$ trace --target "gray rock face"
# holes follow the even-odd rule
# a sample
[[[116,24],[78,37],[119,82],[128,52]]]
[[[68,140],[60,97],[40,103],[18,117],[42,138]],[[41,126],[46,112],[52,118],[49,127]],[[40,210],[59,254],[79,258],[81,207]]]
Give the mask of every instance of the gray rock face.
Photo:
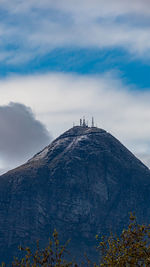
[[[142,163],[117,140],[112,135],[101,129],[78,126],[71,129],[63,134],[25,164],[1,176],[0,177],[0,259],[7,261],[12,260],[12,255],[16,255],[17,247],[19,244],[32,246],[38,238],[44,246],[47,242],[48,238],[55,228],[60,234],[60,239],[65,240],[71,238],[70,248],[79,259],[85,250],[94,257],[92,254],[92,248],[95,244],[95,235],[98,233],[107,233],[111,230],[118,231],[128,223],[129,212],[134,210],[140,222],[150,222],[150,170]]]

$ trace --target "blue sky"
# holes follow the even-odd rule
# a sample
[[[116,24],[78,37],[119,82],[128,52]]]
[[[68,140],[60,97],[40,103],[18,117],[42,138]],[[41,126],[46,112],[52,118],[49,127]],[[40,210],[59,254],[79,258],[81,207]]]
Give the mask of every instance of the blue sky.
[[[126,51],[119,49],[95,49],[63,48],[59,48],[43,56],[36,57],[30,61],[26,62],[25,64],[13,65],[5,64],[4,62],[0,63],[0,73],[1,77],[6,77],[13,74],[20,74],[22,75],[38,73],[55,72],[61,72],[83,74],[99,74],[103,73],[107,71],[113,71],[115,72],[124,79],[126,83],[132,84],[140,90],[145,90],[149,89],[150,85],[150,64],[148,60],[133,59],[131,60],[130,56]]]
[[[150,159],[150,128],[149,124],[150,114],[150,2],[146,0],[136,0],[130,1],[110,0],[106,1],[102,0],[54,0],[32,0],[28,1],[18,0],[1,0],[0,6],[0,107],[2,107],[0,115],[6,130],[6,134],[0,132],[1,142],[6,143],[5,136],[9,136],[7,131],[10,118],[3,118],[2,109],[16,111],[16,103],[20,104],[20,109],[26,110],[31,109],[35,120],[39,121],[43,127],[49,131],[54,138],[72,126],[74,120],[76,124],[80,117],[86,115],[89,120],[94,115],[99,127],[105,128],[117,137],[130,149],[142,159]],[[32,140],[30,135],[30,153],[19,155],[22,159],[21,163],[36,152],[36,148],[31,146]],[[0,155],[1,168],[8,168],[8,160],[4,160],[2,155]],[[21,162],[16,160],[10,167]],[[16,127],[16,133],[21,126]],[[41,140],[41,147],[45,144]],[[12,133],[14,131],[12,123]],[[10,137],[11,132],[9,127]]]
[[[55,3],[51,1],[32,1],[25,3],[16,0],[11,3],[11,1],[1,1],[0,8],[0,46],[1,50],[0,55],[0,77],[6,77],[13,74],[24,75],[35,73],[56,72],[71,72],[81,74],[100,74],[107,71],[114,71],[123,78],[127,84],[132,84],[141,90],[149,88],[150,81],[149,68],[150,64],[149,61],[150,43],[149,36],[150,26],[148,9],[150,5],[148,1],[135,1],[123,3],[116,0],[107,2],[94,0],[94,2],[82,0],[78,8],[79,2],[71,1],[55,1]]]

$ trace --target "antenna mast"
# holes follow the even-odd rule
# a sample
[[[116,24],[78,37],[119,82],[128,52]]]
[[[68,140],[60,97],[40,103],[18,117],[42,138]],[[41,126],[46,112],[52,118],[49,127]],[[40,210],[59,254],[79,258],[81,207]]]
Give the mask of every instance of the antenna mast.
[[[94,117],[92,117],[92,127],[94,127]]]
[[[85,121],[85,117],[83,117],[83,124],[84,128],[86,125]]]

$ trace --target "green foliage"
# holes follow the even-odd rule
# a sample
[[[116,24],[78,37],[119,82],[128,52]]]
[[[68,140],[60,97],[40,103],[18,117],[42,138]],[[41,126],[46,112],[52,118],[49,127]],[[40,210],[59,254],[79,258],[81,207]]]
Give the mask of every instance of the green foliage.
[[[130,214],[130,223],[127,230],[123,230],[121,235],[122,236],[118,237],[115,235],[111,234],[108,238],[102,237],[98,247],[99,251],[100,249],[101,256],[101,260],[100,267],[104,266],[111,267],[115,266],[124,267],[133,266],[131,267],[138,266],[150,266],[150,226],[141,225],[137,224],[136,217],[132,214]]]
[[[32,252],[29,247],[25,248],[20,247],[20,250],[24,252],[25,256],[20,260],[15,258],[12,264],[12,267],[49,267],[77,267],[81,266],[98,267],[146,267],[150,266],[150,226],[142,225],[138,224],[134,215],[130,213],[130,223],[127,229],[122,231],[122,234],[118,237],[117,235],[111,234],[108,238],[104,237],[99,238],[98,236],[96,237],[99,243],[97,248],[100,254],[100,258],[101,260],[99,264],[89,262],[88,257],[85,257],[85,262],[78,266],[74,261],[70,262],[65,260],[64,258],[67,251],[66,248],[69,241],[64,245],[60,245],[58,234],[56,230],[54,230],[53,237],[52,239],[49,239],[49,245],[44,249],[40,249],[39,242],[37,242],[36,251]],[[2,263],[1,267],[7,266],[3,263]]]
[[[24,248],[20,247],[20,250],[25,252],[25,256],[20,260],[17,258],[15,258],[12,264],[12,267],[34,267],[39,266],[48,267],[46,266],[55,267],[65,267],[76,266],[76,264],[72,262],[68,262],[64,259],[64,255],[66,251],[66,247],[69,241],[64,245],[60,245],[58,237],[58,234],[56,230],[54,230],[53,237],[53,239],[49,239],[49,243],[47,247],[44,249],[40,249],[39,244],[39,242],[37,242],[37,247],[35,252],[32,252],[30,248],[28,247]]]

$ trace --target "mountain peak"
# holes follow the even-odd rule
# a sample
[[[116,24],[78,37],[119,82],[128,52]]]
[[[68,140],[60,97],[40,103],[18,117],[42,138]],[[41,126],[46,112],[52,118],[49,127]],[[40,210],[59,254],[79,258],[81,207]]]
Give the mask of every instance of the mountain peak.
[[[59,138],[62,138],[72,136],[77,136],[96,133],[106,133],[106,131],[102,129],[96,127],[80,126],[75,126],[71,128],[61,135],[60,136]]]
[[[0,242],[0,259],[4,255],[10,255],[15,252],[14,244],[21,244],[25,246],[33,243],[42,236],[44,245],[50,233],[56,228],[60,234],[61,238],[66,240],[71,238],[71,250],[78,256],[88,249],[90,254],[95,241],[94,237],[98,232],[107,233],[111,230],[118,231],[127,224],[130,211],[135,211],[137,218],[141,221],[149,222],[150,214],[150,209],[149,205],[150,201],[150,170],[113,136],[104,130],[96,127],[89,127],[85,125],[80,125],[72,128],[61,135],[45,148],[31,159],[25,164],[11,171],[0,177],[0,219],[1,217],[0,231],[2,235]]]
[[[64,151],[65,153],[65,151],[69,152],[69,148],[70,149],[76,146],[78,142],[82,141],[86,139],[91,135],[98,134],[107,134],[107,132],[105,130],[97,128],[98,127],[79,126],[74,126],[65,132],[53,141],[50,145],[46,147],[41,151],[35,155],[32,159],[28,161],[28,163],[34,161],[40,160],[40,161],[46,158],[48,154],[49,154],[58,148],[63,147]]]

